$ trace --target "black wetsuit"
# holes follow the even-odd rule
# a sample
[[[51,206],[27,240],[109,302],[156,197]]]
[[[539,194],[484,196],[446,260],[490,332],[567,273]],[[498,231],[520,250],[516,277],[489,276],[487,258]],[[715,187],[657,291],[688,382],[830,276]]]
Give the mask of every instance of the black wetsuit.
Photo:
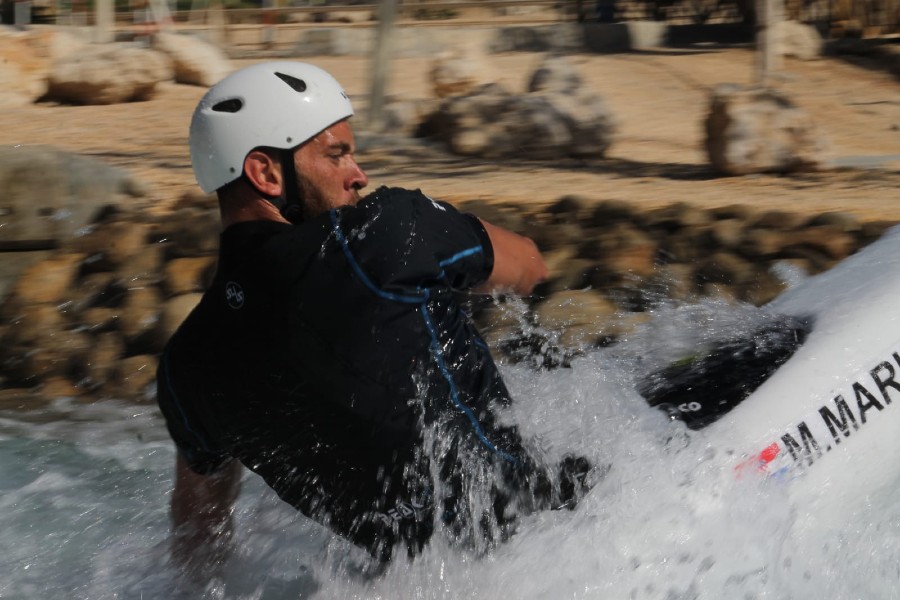
[[[260,475],[285,501],[384,559],[401,540],[413,554],[430,538],[436,518],[461,538],[485,534],[484,516],[470,506],[466,471],[472,460],[492,475],[491,509],[501,523],[508,515],[510,498],[525,489],[532,498],[546,482],[526,453],[515,428],[497,425],[494,407],[510,400],[486,345],[454,297],[454,290],[469,289],[484,281],[492,271],[493,253],[489,237],[478,220],[414,191],[381,188],[352,207],[342,207],[297,226],[268,221],[235,223],[222,233],[219,266],[213,284],[167,345],[158,372],[159,403],[180,452],[195,472],[210,474],[232,456]]]

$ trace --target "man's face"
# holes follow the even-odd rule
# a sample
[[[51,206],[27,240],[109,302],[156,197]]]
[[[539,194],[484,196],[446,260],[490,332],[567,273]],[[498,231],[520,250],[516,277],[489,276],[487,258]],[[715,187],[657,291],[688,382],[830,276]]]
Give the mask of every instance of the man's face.
[[[294,153],[294,160],[304,207],[304,218],[311,218],[336,207],[356,204],[360,198],[359,190],[368,185],[368,178],[355,160],[355,141],[352,130],[346,119],[330,127],[307,142]]]

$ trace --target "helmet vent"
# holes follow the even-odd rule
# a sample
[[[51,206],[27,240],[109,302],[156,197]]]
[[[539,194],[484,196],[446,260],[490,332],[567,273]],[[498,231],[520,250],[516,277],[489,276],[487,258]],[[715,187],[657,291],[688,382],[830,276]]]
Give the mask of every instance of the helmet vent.
[[[236,113],[242,108],[243,102],[237,98],[231,98],[233,99],[224,100],[215,104],[212,108],[213,111],[221,112]]]
[[[284,82],[288,85],[294,90],[301,93],[306,91],[307,87],[305,81],[283,73],[276,72],[275,75]]]

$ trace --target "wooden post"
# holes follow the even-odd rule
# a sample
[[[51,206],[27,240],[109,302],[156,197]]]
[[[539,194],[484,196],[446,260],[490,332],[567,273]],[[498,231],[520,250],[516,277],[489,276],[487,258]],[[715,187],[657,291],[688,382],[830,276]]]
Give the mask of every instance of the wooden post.
[[[108,43],[114,41],[114,35],[113,28],[115,17],[115,10],[113,0],[96,0],[95,5],[95,12],[94,41],[100,43]]]
[[[371,90],[369,102],[368,123],[373,130],[380,130],[383,126],[383,119],[384,97],[389,75],[389,67],[397,8],[397,0],[379,0],[377,12],[378,23],[373,57]]]
[[[223,47],[226,42],[226,19],[225,12],[222,0],[209,0],[207,7],[207,21],[211,28],[211,37],[215,44]]]
[[[756,84],[760,87],[766,87],[781,65],[781,54],[780,23],[783,18],[783,0],[757,0],[756,47]]]

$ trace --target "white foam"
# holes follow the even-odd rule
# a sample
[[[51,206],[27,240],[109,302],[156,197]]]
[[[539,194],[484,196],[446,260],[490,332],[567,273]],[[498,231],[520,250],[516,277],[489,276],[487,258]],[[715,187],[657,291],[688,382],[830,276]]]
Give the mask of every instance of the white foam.
[[[708,306],[667,312],[657,326],[618,346],[575,359],[570,369],[537,372],[524,367],[502,367],[516,402],[509,415],[553,457],[573,450],[610,469],[575,511],[545,512],[525,519],[513,540],[481,559],[451,548],[438,537],[415,563],[397,561],[378,579],[361,574],[362,554],[282,504],[255,476],[247,476],[236,513],[239,547],[226,579],[201,592],[186,590],[166,562],[168,494],[171,488],[173,454],[161,420],[151,412],[112,402],[91,407],[90,418],[69,419],[76,407],[64,404],[56,407],[62,417],[4,414],[0,424],[0,489],[4,490],[0,515],[0,598],[223,598],[272,600],[276,598],[494,599],[594,598],[598,599],[751,598],[889,598],[900,577],[900,508],[895,500],[900,481],[866,499],[841,519],[825,524],[813,517],[811,506],[794,504],[785,487],[760,479],[735,477],[732,459],[708,430],[692,432],[647,405],[631,388],[632,382],[663,356],[696,342],[697,337],[723,335],[742,325],[753,311]]]

